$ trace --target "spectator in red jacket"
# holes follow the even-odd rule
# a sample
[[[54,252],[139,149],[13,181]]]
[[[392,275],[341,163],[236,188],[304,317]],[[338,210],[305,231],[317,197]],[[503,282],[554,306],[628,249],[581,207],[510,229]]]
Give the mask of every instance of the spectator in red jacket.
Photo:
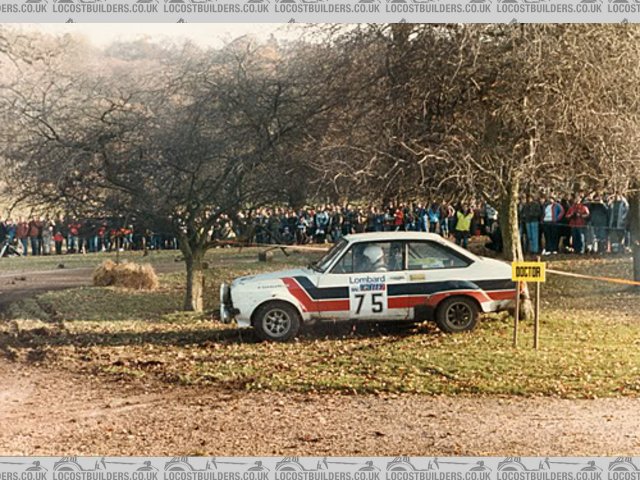
[[[398,207],[395,211],[394,216],[394,227],[395,231],[398,231],[404,229],[404,214],[402,209]]]
[[[62,253],[62,248],[63,242],[65,237],[64,236],[60,230],[57,230],[54,235],[53,238],[55,245],[55,249],[56,255],[61,255]]]
[[[567,212],[566,217],[569,221],[569,225],[571,229],[571,233],[573,248],[575,253],[583,254],[585,249],[585,230],[587,225],[587,221],[589,217],[589,210],[586,205],[582,203],[581,197],[575,196],[571,206]]]
[[[75,218],[70,221],[67,227],[68,231],[67,246],[67,253],[75,253],[81,250],[81,246],[79,243],[79,234],[81,225]]]
[[[22,254],[27,257],[28,251],[29,227],[28,221],[27,223],[24,218],[20,217],[17,224],[16,229],[16,237],[22,246]]]
[[[28,235],[30,239],[32,255],[36,256],[41,254],[41,243],[43,223],[39,219],[33,218],[28,225]]]

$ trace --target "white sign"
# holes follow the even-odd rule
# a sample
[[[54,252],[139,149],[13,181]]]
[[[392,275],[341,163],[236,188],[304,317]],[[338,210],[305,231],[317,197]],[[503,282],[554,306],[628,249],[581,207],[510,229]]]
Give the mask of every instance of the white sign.
[[[386,314],[388,310],[387,289],[386,278],[384,274],[377,274],[373,273],[354,276],[350,276],[349,283],[350,313],[354,317],[369,317],[382,316]]]

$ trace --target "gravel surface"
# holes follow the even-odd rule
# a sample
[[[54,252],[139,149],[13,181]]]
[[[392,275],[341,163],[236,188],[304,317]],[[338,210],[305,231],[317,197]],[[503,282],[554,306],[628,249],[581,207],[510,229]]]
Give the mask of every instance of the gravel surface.
[[[435,397],[408,395],[386,397],[227,392],[209,389],[110,382],[91,377],[81,377],[43,367],[0,361],[0,455],[210,455],[228,456],[251,455],[398,455],[512,455],[535,456],[596,455],[640,455],[640,399],[561,400],[548,398],[475,398]]]

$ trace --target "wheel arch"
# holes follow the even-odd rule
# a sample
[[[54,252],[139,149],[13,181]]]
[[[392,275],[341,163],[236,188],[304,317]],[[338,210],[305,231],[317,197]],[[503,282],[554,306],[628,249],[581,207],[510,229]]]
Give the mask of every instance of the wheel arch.
[[[483,309],[481,304],[479,300],[468,292],[462,292],[458,293],[453,293],[450,295],[444,297],[437,302],[433,308],[434,316],[435,316],[440,308],[441,308],[445,301],[456,298],[462,298],[470,300],[474,303],[478,310],[479,314],[483,313]]]
[[[301,324],[305,322],[305,317],[302,310],[300,306],[297,302],[290,299],[278,297],[274,297],[265,300],[257,304],[253,310],[250,317],[251,325],[255,327],[256,316],[257,312],[264,306],[270,303],[283,303],[287,304],[291,306],[295,309],[299,316]]]

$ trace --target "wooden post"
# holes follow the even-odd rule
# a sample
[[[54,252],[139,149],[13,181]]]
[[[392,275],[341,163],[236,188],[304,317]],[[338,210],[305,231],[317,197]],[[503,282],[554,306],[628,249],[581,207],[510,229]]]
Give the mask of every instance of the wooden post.
[[[535,295],[535,301],[534,324],[534,349],[538,351],[539,345],[539,331],[540,309],[540,282],[536,282]],[[538,256],[537,261],[539,262],[542,260]]]
[[[518,327],[520,312],[520,299],[521,283],[519,280],[516,284],[517,294],[516,292],[515,311],[514,319],[513,340],[513,346],[517,348],[518,336]]]

